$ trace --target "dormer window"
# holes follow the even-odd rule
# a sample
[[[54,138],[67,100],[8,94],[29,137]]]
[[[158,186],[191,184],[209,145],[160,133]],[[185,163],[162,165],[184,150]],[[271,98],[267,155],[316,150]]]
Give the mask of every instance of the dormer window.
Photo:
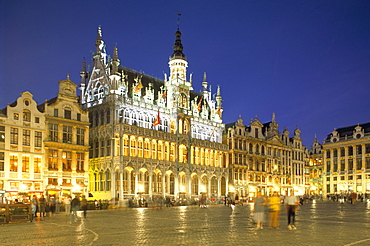
[[[71,119],[71,110],[64,110],[64,118],[67,119]]]

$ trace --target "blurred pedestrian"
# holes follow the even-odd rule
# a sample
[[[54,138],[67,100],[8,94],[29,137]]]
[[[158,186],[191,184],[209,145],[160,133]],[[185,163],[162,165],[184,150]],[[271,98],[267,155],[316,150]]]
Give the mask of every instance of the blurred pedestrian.
[[[272,196],[269,199],[269,204],[270,222],[270,227],[272,227],[276,229],[278,226],[278,221],[280,210],[280,198],[277,191],[274,191]]]
[[[77,211],[79,210],[80,206],[80,201],[78,196],[76,194],[75,198],[72,199],[71,203],[72,211],[72,215],[77,216]]]
[[[55,212],[56,206],[56,200],[54,196],[52,196],[50,200],[50,204],[49,202],[50,208],[50,212],[53,213]]]
[[[257,224],[257,229],[263,229],[263,224],[265,221],[265,217],[266,207],[268,200],[264,197],[260,191],[258,192],[257,193],[257,197],[255,198],[254,213],[254,219]]]
[[[45,217],[46,213],[46,200],[43,194],[42,193],[41,197],[40,197],[38,202],[39,206],[39,212],[41,218],[42,216]]]
[[[82,195],[81,206],[81,208],[83,211],[84,218],[86,218],[87,210],[88,205],[87,200],[85,196],[86,195]]]
[[[37,196],[35,195],[34,194],[31,200],[32,215],[34,219],[36,216],[37,218],[36,214],[38,203]]]
[[[290,230],[294,230],[296,229],[295,222],[295,215],[299,202],[298,198],[294,195],[294,191],[292,189],[290,192],[290,195],[285,198],[284,202],[286,205],[287,212],[288,218],[288,227],[286,227]]]
[[[71,198],[68,194],[63,200],[65,211],[66,215],[70,215],[71,211]]]

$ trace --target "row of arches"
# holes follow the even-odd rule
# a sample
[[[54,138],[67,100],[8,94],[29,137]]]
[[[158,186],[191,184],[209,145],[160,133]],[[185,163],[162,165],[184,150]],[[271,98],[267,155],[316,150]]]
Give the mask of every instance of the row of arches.
[[[116,197],[129,197],[137,195],[152,196],[173,196],[181,193],[186,194],[189,196],[197,196],[203,194],[207,194],[207,196],[214,197],[225,196],[227,189],[226,185],[227,183],[225,176],[217,177],[216,175],[212,175],[193,173],[180,172],[176,175],[172,170],[163,171],[158,169],[150,170],[144,167],[137,170],[130,166],[123,168],[122,172],[118,167],[113,171],[109,169],[105,170],[95,170],[94,172],[90,171],[89,188],[90,192],[110,192]]]

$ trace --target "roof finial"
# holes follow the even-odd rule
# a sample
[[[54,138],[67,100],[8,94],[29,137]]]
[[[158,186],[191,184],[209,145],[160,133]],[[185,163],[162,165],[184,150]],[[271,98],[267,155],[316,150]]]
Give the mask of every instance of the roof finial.
[[[85,72],[86,72],[86,61],[85,57],[83,57],[82,66],[82,71]]]
[[[114,48],[113,54],[114,52],[113,56],[113,59],[116,60],[118,59],[118,52],[117,43],[115,43]]]
[[[178,13],[178,17],[177,24],[178,27],[177,28],[179,31],[180,19],[181,13]]]
[[[182,35],[179,29],[179,25],[178,28],[175,34],[176,39],[175,43],[173,47],[174,53],[172,55],[170,59],[182,59],[186,60],[185,56],[182,51],[183,51],[183,45],[182,47],[181,37]],[[182,14],[178,14],[179,17]],[[179,24],[179,18],[178,20],[178,26]]]

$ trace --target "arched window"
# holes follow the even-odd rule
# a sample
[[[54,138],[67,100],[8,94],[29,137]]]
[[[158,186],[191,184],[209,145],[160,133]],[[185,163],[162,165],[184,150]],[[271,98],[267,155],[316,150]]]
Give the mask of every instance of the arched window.
[[[191,194],[194,195],[198,195],[199,188],[198,185],[198,177],[197,175],[193,175],[192,177],[191,184]]]
[[[133,136],[130,141],[130,156],[136,156],[136,140]]]
[[[180,94],[179,101],[179,107],[184,108],[188,108],[187,97],[185,94]]]
[[[183,123],[183,134],[187,134],[189,131],[189,124],[187,120],[184,120]]]
[[[28,122],[32,121],[31,120],[31,112],[29,110],[25,109],[24,111],[23,109],[23,121]]]

